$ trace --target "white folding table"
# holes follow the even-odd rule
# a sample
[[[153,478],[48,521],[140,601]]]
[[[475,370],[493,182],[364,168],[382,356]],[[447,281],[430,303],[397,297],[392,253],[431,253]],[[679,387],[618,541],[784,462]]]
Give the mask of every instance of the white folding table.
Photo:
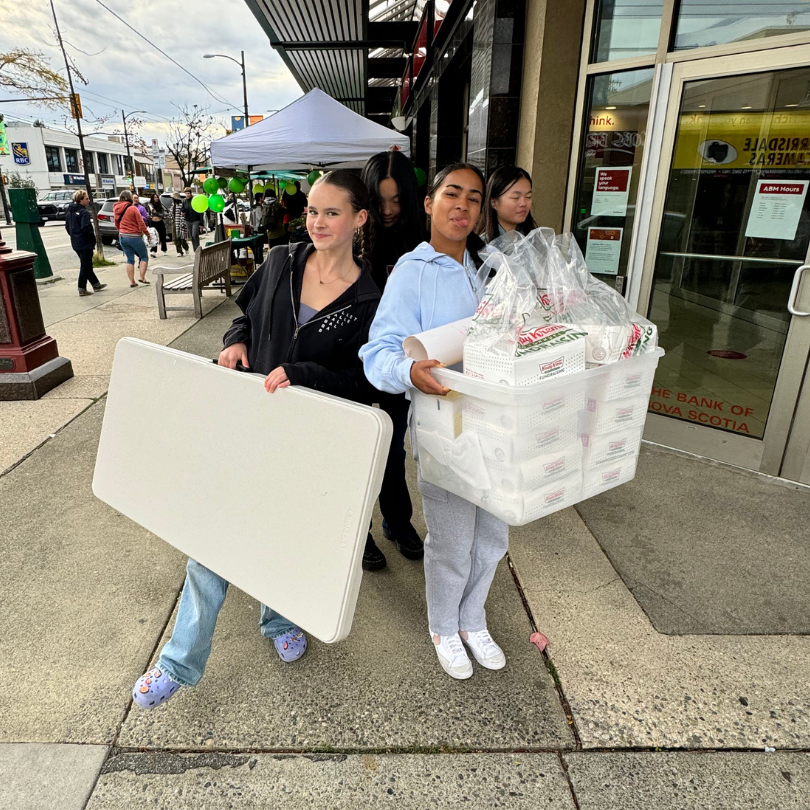
[[[328,644],[345,638],[350,630],[362,573],[361,561],[374,503],[379,493],[392,433],[391,420],[383,411],[293,385],[267,394],[261,375],[224,369],[203,358],[136,339],[124,338],[117,345],[92,489],[98,498]]]

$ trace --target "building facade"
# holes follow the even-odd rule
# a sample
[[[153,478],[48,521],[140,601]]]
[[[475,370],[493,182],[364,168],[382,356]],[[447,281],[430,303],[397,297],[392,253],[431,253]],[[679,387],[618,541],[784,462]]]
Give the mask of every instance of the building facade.
[[[314,0],[328,24],[311,27],[283,10],[304,0],[245,0],[305,91],[316,85],[373,120],[392,124],[411,135],[413,161],[429,175],[455,160],[468,160],[487,172],[514,162],[531,172],[534,182],[533,213],[538,224],[574,233],[593,274],[615,287],[658,327],[660,344],[667,352],[658,369],[644,437],[659,444],[810,485],[810,192],[810,5],[805,1],[736,0],[402,0]]]
[[[7,132],[12,154],[0,157],[0,169],[5,177],[17,172],[22,178],[35,182],[38,192],[84,186],[84,172],[78,136],[66,132],[7,121]],[[91,184],[100,196],[109,197],[129,186],[126,168],[126,147],[120,141],[98,137],[85,137],[85,149],[90,161],[89,170]]]

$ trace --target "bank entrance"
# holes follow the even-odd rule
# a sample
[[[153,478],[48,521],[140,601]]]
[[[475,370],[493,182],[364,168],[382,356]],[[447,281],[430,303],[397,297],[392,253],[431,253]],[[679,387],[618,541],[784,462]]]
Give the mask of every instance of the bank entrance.
[[[656,374],[645,439],[803,483],[810,483],[810,266],[810,17],[804,4],[743,4],[749,16],[713,17],[717,3],[689,3],[667,4],[658,10],[618,1],[591,5],[588,58],[580,91],[580,123],[566,215],[594,273],[617,287],[659,327],[660,343],[667,353]],[[607,56],[607,64],[592,60]]]

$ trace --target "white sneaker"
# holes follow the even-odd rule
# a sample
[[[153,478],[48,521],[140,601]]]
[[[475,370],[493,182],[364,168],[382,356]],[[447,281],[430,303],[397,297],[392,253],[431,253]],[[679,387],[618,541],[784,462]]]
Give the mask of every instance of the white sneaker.
[[[497,670],[501,669],[505,666],[506,662],[505,656],[501,648],[497,645],[489,634],[488,630],[484,630],[475,632],[467,632],[467,639],[463,639],[472,652],[474,657],[479,664],[486,668],[493,670]]]
[[[431,631],[431,640],[434,645],[440,663],[445,672],[453,678],[461,680],[471,677],[473,673],[473,668],[462,643],[458,633],[448,636],[439,636],[440,640],[438,644],[432,639],[434,635]]]

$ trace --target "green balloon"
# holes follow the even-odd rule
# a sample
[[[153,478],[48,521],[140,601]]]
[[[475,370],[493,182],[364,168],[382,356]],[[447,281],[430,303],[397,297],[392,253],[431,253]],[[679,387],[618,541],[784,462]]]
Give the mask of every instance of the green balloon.
[[[293,181],[287,181],[285,185],[285,188],[287,192],[291,194],[291,195],[296,193],[296,189],[295,184]]]
[[[212,212],[219,213],[224,209],[225,205],[225,199],[221,195],[217,193],[210,196],[207,200],[207,208],[208,206]]]
[[[230,179],[228,186],[229,190],[233,192],[238,194],[244,191],[245,185],[241,179],[235,177]]]
[[[217,179],[213,177],[208,177],[203,184],[203,188],[206,193],[210,195],[216,192],[219,187]]]
[[[253,188],[253,193],[254,197],[259,194],[264,194],[266,190],[264,186],[260,185],[254,185]]]
[[[191,201],[191,208],[198,213],[202,213],[209,209],[209,199],[203,194],[196,194]]]
[[[226,178],[220,177],[221,178],[217,178],[218,187],[221,188],[225,188],[228,186],[228,182]]]
[[[314,170],[307,175],[307,180],[311,187],[318,180],[321,175],[319,171]]]
[[[420,168],[415,168],[415,172],[417,183],[419,187],[423,186],[426,182],[426,175],[424,171]]]

